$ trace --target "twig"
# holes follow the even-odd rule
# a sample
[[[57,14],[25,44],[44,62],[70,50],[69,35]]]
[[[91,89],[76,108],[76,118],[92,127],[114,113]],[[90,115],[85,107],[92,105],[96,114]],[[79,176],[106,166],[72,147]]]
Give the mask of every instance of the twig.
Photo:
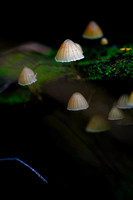
[[[0,94],[6,90],[11,84],[16,82],[18,80],[13,80],[6,82],[0,89]]]
[[[0,161],[17,161],[29,168],[29,169],[35,173],[38,177],[42,179],[42,181],[48,184],[48,181],[42,176],[34,169],[26,163],[18,158],[0,158]]]

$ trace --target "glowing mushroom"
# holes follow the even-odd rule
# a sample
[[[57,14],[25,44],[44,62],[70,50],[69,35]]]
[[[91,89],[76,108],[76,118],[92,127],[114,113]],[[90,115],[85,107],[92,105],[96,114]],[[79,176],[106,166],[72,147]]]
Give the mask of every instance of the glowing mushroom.
[[[68,110],[73,111],[77,111],[86,109],[90,106],[89,105],[87,101],[84,96],[80,93],[78,92],[74,92],[76,93],[73,93],[68,102],[67,109]]]
[[[127,105],[129,104],[128,103],[129,95],[127,94],[122,94],[119,98],[117,102],[117,105],[116,106],[121,109],[128,109],[131,107]]]
[[[74,67],[74,61],[76,61],[84,58],[83,52],[81,47],[78,43],[74,43],[72,40],[68,39],[66,39],[61,45],[57,52],[55,59],[58,62],[70,62],[71,67],[73,74],[77,80],[78,78],[78,76]]]
[[[119,108],[118,108],[115,106],[113,106],[109,112],[108,115],[108,119],[111,120],[119,120],[124,118],[125,117],[123,111]]]
[[[36,74],[34,74],[33,70],[27,67],[24,67],[21,72],[18,79],[18,84],[23,86],[32,84],[33,83],[37,81],[36,76]]]
[[[108,39],[104,37],[102,39],[101,37],[100,44],[103,45],[107,45],[108,43]]]
[[[37,93],[37,88],[33,87],[33,82],[34,84],[37,80],[36,78],[37,74],[35,74],[33,70],[25,66],[20,73],[18,79],[18,84],[22,86],[28,86],[29,90],[40,100],[42,100],[42,98],[38,92]]]
[[[85,129],[87,133],[88,132],[96,132],[94,133],[99,132],[108,131],[111,127],[109,122],[108,119],[107,119],[101,114],[94,114],[89,121]]]
[[[99,25],[94,21],[90,21],[84,31],[82,37],[88,39],[92,39],[90,40],[97,39],[103,37],[103,32]]]

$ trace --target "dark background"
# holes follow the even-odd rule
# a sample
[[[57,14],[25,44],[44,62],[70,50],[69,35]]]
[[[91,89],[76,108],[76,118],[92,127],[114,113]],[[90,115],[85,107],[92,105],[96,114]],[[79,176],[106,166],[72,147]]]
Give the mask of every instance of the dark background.
[[[112,41],[116,42],[121,37],[126,34],[133,34],[132,21],[133,20],[132,13],[132,5],[124,1],[123,3],[116,2],[110,1],[90,2],[84,1],[73,2],[65,1],[58,2],[52,1],[54,2],[49,1],[40,3],[41,2],[29,3],[21,3],[1,6],[0,16],[1,18],[0,34],[0,38],[10,41],[21,43],[29,41],[35,41],[55,47],[59,47],[59,46],[64,40],[68,38],[78,42],[80,42],[84,30],[90,20],[95,20],[101,27],[103,30],[105,38],[106,37]]]

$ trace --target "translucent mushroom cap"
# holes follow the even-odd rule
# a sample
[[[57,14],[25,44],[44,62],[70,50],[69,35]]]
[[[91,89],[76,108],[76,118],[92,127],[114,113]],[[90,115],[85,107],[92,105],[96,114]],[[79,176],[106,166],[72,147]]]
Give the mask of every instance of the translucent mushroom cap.
[[[129,105],[128,107],[128,103],[129,95],[127,94],[122,94],[119,98],[117,102],[117,107],[121,109],[129,109],[130,107]]]
[[[18,84],[23,85],[21,86],[29,85],[37,81],[36,76],[36,74],[34,74],[33,70],[27,67],[24,67],[20,73],[18,80]]]
[[[71,40],[70,39],[66,39],[61,45],[58,51],[57,52],[55,59],[56,61],[61,62],[69,62],[79,60],[84,58],[83,52],[81,46],[79,44],[75,43]]]
[[[101,132],[109,130],[111,127],[109,122],[108,119],[107,119],[101,114],[94,114],[89,121],[87,125],[85,130],[88,132]]]
[[[97,39],[103,37],[103,32],[99,25],[94,21],[90,21],[84,31],[82,36],[84,37],[82,38],[91,39]]]
[[[77,92],[76,92],[74,93],[73,93],[68,102],[67,109],[68,110],[73,111],[77,111],[86,109],[90,106],[89,105],[85,98],[81,93]]]
[[[118,108],[115,106],[113,106],[109,112],[108,117],[109,120],[119,120],[124,118],[125,117],[123,111],[119,108]]]

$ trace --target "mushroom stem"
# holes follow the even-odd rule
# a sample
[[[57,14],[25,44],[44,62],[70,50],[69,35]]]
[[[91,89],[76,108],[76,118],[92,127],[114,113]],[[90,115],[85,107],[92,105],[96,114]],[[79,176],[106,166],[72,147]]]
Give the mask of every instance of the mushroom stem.
[[[72,61],[71,60],[70,64],[72,72],[74,76],[78,81],[79,77],[74,66],[74,62]]]
[[[37,90],[33,85],[34,84],[30,85],[27,85],[32,94],[37,97],[38,100],[42,100],[42,98],[40,94],[39,94]]]

